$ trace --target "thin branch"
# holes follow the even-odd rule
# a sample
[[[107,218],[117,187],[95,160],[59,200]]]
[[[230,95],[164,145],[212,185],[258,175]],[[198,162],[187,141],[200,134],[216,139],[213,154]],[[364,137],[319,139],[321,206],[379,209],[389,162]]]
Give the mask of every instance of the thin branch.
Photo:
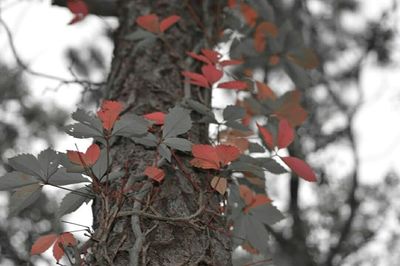
[[[25,72],[31,75],[40,77],[52,80],[59,81],[60,83],[65,85],[70,84],[79,84],[83,86],[101,86],[105,84],[104,82],[98,82],[98,83],[87,80],[72,79],[70,80],[60,77],[44,73],[38,72],[33,70],[25,63],[23,61],[20,57],[16,49],[16,48],[12,33],[6,22],[0,17],[0,23],[3,27],[5,29],[9,44],[10,48],[18,66]]]
[[[133,266],[138,266],[139,264],[139,256],[142,249],[143,243],[145,238],[145,234],[142,232],[140,224],[140,220],[139,215],[135,212],[140,212],[140,210],[142,206],[142,202],[143,198],[147,195],[147,192],[151,189],[152,185],[152,183],[150,182],[146,182],[142,187],[139,192],[137,196],[138,200],[135,201],[133,205],[131,220],[131,225],[132,231],[135,237],[135,241],[133,246],[130,251],[130,265]]]

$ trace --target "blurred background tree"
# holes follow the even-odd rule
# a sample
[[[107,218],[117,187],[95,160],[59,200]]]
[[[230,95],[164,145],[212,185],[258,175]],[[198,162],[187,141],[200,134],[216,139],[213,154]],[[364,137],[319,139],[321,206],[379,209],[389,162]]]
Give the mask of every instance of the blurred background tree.
[[[307,157],[319,174],[319,184],[311,192],[309,187],[301,186],[297,177],[292,177],[289,182],[274,184],[276,177],[268,179],[267,188],[273,198],[279,198],[288,218],[272,229],[271,253],[273,257],[273,263],[264,261],[253,265],[327,265],[396,265],[400,259],[396,251],[399,247],[399,232],[396,228],[398,213],[395,209],[399,186],[397,172],[389,171],[378,185],[362,182],[359,169],[363,159],[360,149],[359,131],[354,122],[361,109],[366,107],[365,86],[363,82],[363,70],[372,64],[384,68],[394,68],[397,63],[394,53],[398,23],[398,8],[395,0],[373,20],[361,20],[364,2],[353,0],[300,0],[286,1],[270,0],[250,4],[272,10],[278,25],[290,20],[294,30],[317,55],[320,63],[317,69],[306,73],[293,68],[286,72],[277,66],[271,67],[265,58],[252,60],[252,69],[262,69],[265,82],[280,93],[295,86],[303,92],[302,104],[309,113],[308,121],[299,129],[297,145],[290,150],[291,154],[298,157]],[[0,99],[1,103],[0,142],[4,171],[8,169],[4,161],[8,152],[18,145],[26,145],[34,140],[44,141],[50,145],[54,143],[53,135],[55,128],[64,125],[68,116],[54,105],[44,110],[42,105],[31,102],[23,78],[27,69],[18,64],[12,69],[6,66],[0,66]],[[50,224],[54,222],[52,214],[54,206],[43,197],[43,201],[36,206],[50,206],[47,210],[38,209],[37,213],[22,214],[12,220],[7,220],[5,215],[1,216],[1,256],[19,265],[29,259],[27,253],[32,239],[50,229]],[[90,80],[94,72],[106,74],[108,68],[100,51],[90,46],[82,50],[70,49],[64,52],[70,63],[68,69],[78,80]],[[94,105],[101,97],[98,84],[84,83],[83,101]],[[240,265],[264,260],[259,256],[245,255],[241,252],[234,264]],[[237,46],[236,52],[241,55],[245,50],[246,36]],[[65,1],[53,1],[58,5],[65,6]],[[16,243],[23,243],[27,246],[25,251]],[[106,27],[105,32],[111,38],[110,30]],[[36,221],[27,227],[27,221]],[[20,227],[25,229],[21,236]],[[369,127],[375,127],[372,120]],[[15,226],[22,222],[24,226]],[[366,125],[362,130],[369,130]],[[384,255],[378,254],[384,250]]]

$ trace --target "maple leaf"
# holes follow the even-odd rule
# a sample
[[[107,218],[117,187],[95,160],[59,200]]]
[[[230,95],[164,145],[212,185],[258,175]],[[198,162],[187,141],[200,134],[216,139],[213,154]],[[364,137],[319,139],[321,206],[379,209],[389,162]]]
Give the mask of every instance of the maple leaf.
[[[294,138],[294,131],[292,127],[289,124],[287,120],[282,119],[279,123],[277,140],[276,143],[278,148],[280,149],[285,148],[291,144],[293,142]]]
[[[157,15],[153,14],[149,14],[149,15],[140,16],[136,19],[136,23],[143,28],[153,33],[157,34],[165,32],[165,31],[180,20],[180,17],[176,15],[173,15],[164,19],[160,22],[159,18]]]
[[[246,82],[242,81],[227,81],[229,82],[225,82],[218,84],[217,88],[227,89],[244,90],[246,90],[248,88],[248,84]]]
[[[164,178],[165,176],[165,172],[161,169],[158,168],[154,166],[147,166],[144,172],[145,175],[156,181],[160,183]]]
[[[188,55],[195,59],[204,63],[214,65],[218,65],[222,67],[241,64],[244,62],[241,60],[232,59],[230,60],[226,60],[220,61],[222,57],[220,53],[213,50],[205,49],[201,49],[202,54],[197,54],[193,52],[187,52]]]
[[[85,1],[81,0],[68,0],[67,3],[67,8],[74,14],[74,18],[68,23],[69,25],[74,24],[82,20],[89,14],[89,10],[87,5],[86,5]]]
[[[91,166],[95,164],[95,163],[98,159],[100,155],[100,149],[98,145],[94,144],[90,145],[92,146],[89,146],[85,153],[77,151],[67,150],[67,156],[70,161],[75,164],[77,164],[83,166]]]
[[[276,109],[275,107],[274,113],[278,118],[282,119],[286,119],[293,128],[301,124],[305,121],[307,117],[307,113],[304,109],[300,104],[301,98],[301,94],[299,90],[294,90],[286,93],[277,100],[281,102]]]
[[[241,12],[247,23],[250,27],[254,27],[256,23],[258,16],[257,12],[249,5],[242,3],[240,7]]]
[[[160,26],[160,31],[163,32],[165,31],[180,20],[181,17],[176,15],[171,15],[173,16],[168,17],[161,21]]]
[[[159,18],[157,15],[153,14],[149,14],[149,15],[140,16],[136,19],[136,23],[143,28],[153,33],[159,33],[160,31],[159,22]]]
[[[223,76],[223,72],[222,71],[217,69],[214,65],[206,65],[202,67],[202,74],[186,71],[181,72],[183,76],[190,79],[189,83],[202,87],[209,88]]]
[[[201,87],[210,88],[210,86],[207,79],[203,75],[196,73],[188,71],[182,71],[181,74],[187,78],[188,78],[190,83]]]
[[[307,181],[312,182],[316,182],[316,176],[312,169],[307,163],[302,160],[295,157],[281,157],[281,158],[290,169],[300,177]]]
[[[163,125],[164,123],[166,114],[162,112],[155,112],[151,113],[143,115],[143,117],[154,122],[155,125]]]
[[[228,186],[227,179],[222,177],[216,176],[211,180],[210,184],[213,189],[218,192],[222,195],[224,195],[227,189],[227,184]]]
[[[278,34],[278,30],[275,24],[268,22],[261,22],[256,28],[256,30],[254,36],[254,43],[256,51],[261,52],[265,50],[266,44],[266,39],[267,37],[271,37],[275,38]]]
[[[274,149],[274,147],[278,147],[278,149],[286,148],[288,146],[293,142],[294,138],[294,130],[289,124],[287,120],[282,119],[279,122],[277,137],[275,139],[274,137],[271,132],[270,132],[265,128],[257,124],[257,126],[265,143],[270,149]]]
[[[257,99],[261,100],[265,100],[269,99],[274,100],[276,99],[276,96],[272,89],[267,85],[261,82],[257,81],[256,80],[257,94]]]
[[[201,68],[201,69],[203,76],[206,78],[210,85],[211,86],[215,83],[220,80],[223,75],[223,73],[222,71],[217,69],[214,65],[206,65]]]
[[[210,145],[201,144],[197,144],[192,146],[192,154],[196,157],[189,162],[196,167],[206,169],[215,169],[217,170],[225,166],[238,158],[240,154],[240,150],[234,146],[226,145],[218,145],[214,147]]]
[[[239,185],[239,190],[240,196],[244,201],[246,206],[243,210],[246,214],[252,208],[254,208],[262,205],[268,203],[272,202],[272,200],[265,195],[263,194],[257,194],[248,187],[245,185]]]
[[[246,139],[253,134],[250,132],[245,132],[237,130],[234,130],[230,129],[232,130],[228,130],[220,132],[220,140],[223,144],[230,145],[237,147],[242,153],[248,149],[249,147],[249,141]]]
[[[59,235],[55,234],[51,234],[43,236],[37,239],[33,245],[31,249],[31,255],[35,255],[43,253],[53,245],[53,255],[57,262],[63,257],[65,253],[64,251],[66,246],[74,246],[78,243],[77,242],[74,236],[69,232],[64,232]]]
[[[271,133],[265,128],[261,126],[257,123],[256,125],[257,125],[259,132],[260,132],[263,139],[266,145],[272,150],[274,147],[274,139],[272,133]]]
[[[123,109],[123,104],[120,102],[116,101],[105,100],[102,104],[100,109],[97,113],[97,115],[102,122],[103,124],[103,128],[110,131],[113,127],[115,122],[119,119],[120,114]]]

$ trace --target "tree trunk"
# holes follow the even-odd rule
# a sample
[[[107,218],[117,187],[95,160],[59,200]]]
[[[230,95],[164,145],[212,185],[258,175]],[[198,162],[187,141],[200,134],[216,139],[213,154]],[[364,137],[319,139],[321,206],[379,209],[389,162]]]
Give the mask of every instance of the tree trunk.
[[[190,29],[194,24],[188,17],[188,12],[183,5],[185,1],[175,0],[160,0],[154,1],[144,0],[130,1],[126,0],[118,3],[120,26],[115,36],[115,48],[111,71],[105,89],[105,99],[119,100],[139,114],[157,111],[166,112],[184,98],[184,92],[181,72],[182,68],[178,66],[177,54],[184,58],[186,51],[192,51],[196,45],[206,43],[201,32]],[[204,212],[191,221],[164,221],[141,216],[118,217],[113,220],[107,220],[108,213],[101,212],[99,200],[95,200],[93,208],[94,228],[103,228],[109,226],[109,233],[105,235],[93,234],[100,238],[93,242],[89,265],[231,265],[231,243],[225,228],[226,221],[220,217],[212,217]],[[120,211],[127,211],[140,208],[151,199],[150,208],[165,217],[176,217],[189,216],[199,209],[199,193],[176,167],[168,166],[168,174],[161,185],[153,185],[147,180],[135,183],[136,191],[133,197],[127,197]],[[157,13],[161,19],[176,14],[183,17],[179,24],[168,30],[166,35],[167,43],[158,39],[153,46],[138,48],[138,41],[130,41],[125,38],[128,34],[134,32],[138,27],[134,20],[139,16],[149,13]],[[143,174],[144,168],[153,163],[155,151],[133,143],[128,140],[119,140],[113,146],[114,165],[127,166],[130,177]],[[194,126],[190,138],[194,142],[207,142],[207,127]],[[203,201],[207,208],[218,210],[220,201],[214,193],[205,193]],[[207,191],[208,182],[194,174],[202,192]],[[202,1],[190,1],[194,10],[202,10],[197,3]],[[118,188],[118,183],[110,185]],[[109,210],[113,211],[112,201]]]

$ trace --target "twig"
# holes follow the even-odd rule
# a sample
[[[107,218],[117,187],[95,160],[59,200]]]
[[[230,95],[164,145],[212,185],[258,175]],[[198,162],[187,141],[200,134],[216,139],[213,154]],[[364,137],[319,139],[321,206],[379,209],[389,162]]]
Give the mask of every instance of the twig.
[[[87,80],[82,80],[74,79],[68,80],[61,77],[35,71],[29,68],[29,66],[23,62],[23,61],[19,56],[15,46],[14,40],[10,29],[5,21],[0,17],[0,23],[3,27],[5,29],[9,44],[10,48],[18,66],[24,71],[32,75],[61,82],[63,84],[79,84],[83,86],[101,86],[105,84],[104,82],[100,82],[98,83]]]
[[[142,206],[141,202],[151,188],[152,187],[152,183],[150,182],[146,182],[142,187],[139,192],[137,196],[138,200],[134,202],[133,207],[133,209],[131,215],[131,226],[133,233],[135,237],[135,241],[133,246],[130,251],[130,265],[133,266],[138,266],[139,264],[139,255],[142,249],[143,244],[145,236],[142,231],[140,225],[140,220],[139,216],[137,213],[138,211],[139,213]]]

